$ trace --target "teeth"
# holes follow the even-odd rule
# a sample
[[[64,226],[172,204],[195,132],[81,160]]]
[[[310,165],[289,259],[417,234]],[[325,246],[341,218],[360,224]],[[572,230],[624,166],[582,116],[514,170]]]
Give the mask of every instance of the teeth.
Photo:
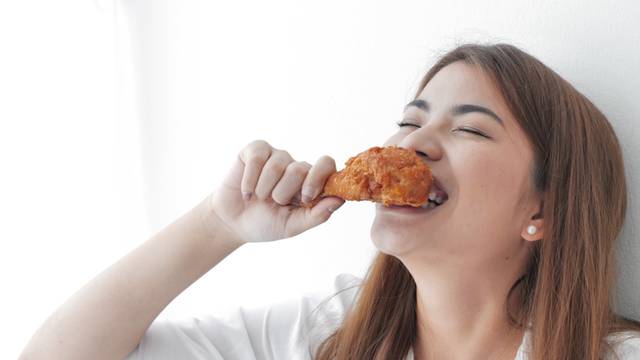
[[[428,195],[429,202],[425,203],[427,204],[422,205],[423,208],[433,208],[440,205],[445,201],[445,196],[447,195],[438,192],[434,190],[431,190]]]
[[[420,207],[425,208],[431,209],[437,206],[436,205],[436,204],[432,202],[428,202]]]
[[[444,199],[442,195],[438,195],[435,191],[431,191],[429,194],[428,199],[437,203],[438,203],[438,205],[442,204],[444,201]]]

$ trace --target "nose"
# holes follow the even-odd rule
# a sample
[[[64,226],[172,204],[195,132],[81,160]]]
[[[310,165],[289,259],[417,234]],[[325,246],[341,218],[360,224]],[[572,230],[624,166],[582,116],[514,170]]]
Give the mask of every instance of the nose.
[[[397,146],[414,151],[419,155],[433,161],[439,161],[442,157],[443,151],[440,143],[434,134],[434,132],[424,127],[412,132],[398,141]]]

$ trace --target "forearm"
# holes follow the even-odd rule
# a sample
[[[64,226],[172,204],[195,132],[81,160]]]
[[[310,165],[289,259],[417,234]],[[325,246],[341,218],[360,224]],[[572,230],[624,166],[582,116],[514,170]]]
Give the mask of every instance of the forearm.
[[[21,359],[104,359],[123,358],[133,350],[151,323],[166,306],[185,289],[239,247],[241,243],[230,236],[210,212],[209,201],[205,200],[105,270],[78,291],[48,318],[32,338],[22,354]]]

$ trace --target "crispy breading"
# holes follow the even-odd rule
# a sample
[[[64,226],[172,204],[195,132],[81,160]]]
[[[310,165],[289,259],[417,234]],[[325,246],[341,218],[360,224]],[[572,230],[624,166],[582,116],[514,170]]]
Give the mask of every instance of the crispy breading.
[[[302,204],[306,207],[313,206],[323,197],[330,196],[336,196],[346,200],[362,201],[366,200],[381,203],[386,206],[391,205],[407,205],[418,207],[426,203],[433,179],[431,171],[427,164],[413,151],[394,146],[380,147],[375,146],[349,159],[345,164],[345,168],[333,174],[327,179],[322,193],[308,204]]]

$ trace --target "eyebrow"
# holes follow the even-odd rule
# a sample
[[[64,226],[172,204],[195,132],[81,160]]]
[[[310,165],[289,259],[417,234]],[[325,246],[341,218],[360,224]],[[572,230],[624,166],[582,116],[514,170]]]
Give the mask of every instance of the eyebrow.
[[[493,111],[484,107],[478,105],[468,104],[460,104],[458,105],[454,105],[450,110],[451,114],[455,116],[461,115],[472,112],[478,112],[483,113],[489,116],[493,119],[497,121],[500,125],[504,127],[504,124],[501,118],[496,115]],[[410,107],[416,107],[426,112],[429,112],[430,106],[428,102],[424,100],[420,99],[415,99],[407,104],[404,108],[404,112]]]

